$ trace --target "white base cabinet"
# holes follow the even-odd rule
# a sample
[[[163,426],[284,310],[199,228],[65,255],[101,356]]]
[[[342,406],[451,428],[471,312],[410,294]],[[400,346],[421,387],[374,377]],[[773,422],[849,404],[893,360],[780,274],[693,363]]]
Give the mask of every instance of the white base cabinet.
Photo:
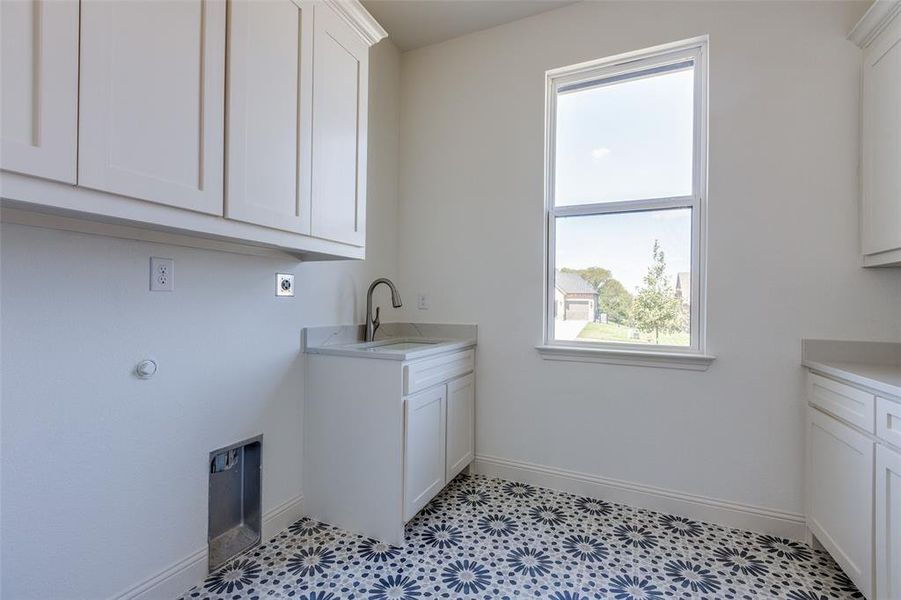
[[[864,595],[871,598],[872,578],[872,522],[873,488],[872,483],[874,443],[863,434],[811,407],[808,422],[808,525],[812,533],[827,550]]]
[[[901,598],[901,451],[880,445],[876,450],[876,518],[875,522],[876,540],[876,586],[878,598],[891,599]]]
[[[475,433],[474,416],[475,379],[473,373],[447,383],[447,407],[446,411],[447,429],[445,470],[447,481],[451,480],[467,467],[474,460],[474,437]]]
[[[447,437],[447,387],[442,385],[408,397],[405,401],[405,459],[404,480],[405,496],[404,520],[409,522],[446,484],[445,447]]]
[[[304,449],[303,482],[305,511],[311,518],[393,544],[403,544],[405,525],[458,474],[469,466],[474,458],[474,352],[471,348],[407,362],[307,353],[304,420]]]
[[[474,456],[474,374],[466,375],[407,397],[405,401],[406,422],[405,429],[405,494],[404,521],[409,521],[456,476],[472,463]]]
[[[901,596],[901,446],[895,446],[901,439],[901,398],[886,398],[858,385],[810,372],[808,376],[806,451],[807,524],[810,532],[831,555],[864,596],[870,600],[898,600]]]

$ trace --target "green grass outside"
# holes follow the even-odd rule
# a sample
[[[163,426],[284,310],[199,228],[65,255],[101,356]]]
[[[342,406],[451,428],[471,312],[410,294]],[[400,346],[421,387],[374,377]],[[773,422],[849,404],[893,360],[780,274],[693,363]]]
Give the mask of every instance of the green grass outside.
[[[653,333],[639,333],[640,339],[629,339],[630,328],[616,323],[591,323],[587,324],[581,331],[577,337],[578,339],[634,343],[655,344],[655,339]],[[690,334],[683,332],[660,335],[660,345],[685,346],[690,346]]]

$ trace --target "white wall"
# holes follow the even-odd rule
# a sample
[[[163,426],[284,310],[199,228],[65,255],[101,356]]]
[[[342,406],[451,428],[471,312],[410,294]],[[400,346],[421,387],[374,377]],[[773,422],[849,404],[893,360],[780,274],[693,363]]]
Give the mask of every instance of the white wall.
[[[856,193],[858,51],[843,37],[864,6],[835,3],[634,3],[582,3],[398,57],[388,42],[372,49],[367,259],[361,263],[304,264],[7,225],[0,229],[0,305],[2,313],[2,595],[11,598],[100,598],[114,595],[203,547],[206,541],[206,454],[215,447],[264,432],[264,511],[300,494],[302,376],[299,367],[298,332],[304,325],[361,322],[366,284],[377,275],[398,276],[409,319],[479,323],[478,452],[799,513],[802,443],[800,337],[901,340],[901,270],[864,271],[857,264]],[[703,34],[711,35],[709,349],[719,357],[707,373],[541,361],[533,347],[540,339],[544,70]],[[151,295],[146,288],[150,255],[176,258],[176,292]],[[274,299],[273,278],[277,270],[297,273],[297,298]],[[157,358],[162,368],[154,380],[138,381],[129,372],[145,355]],[[396,228],[397,90],[400,69],[400,220]],[[429,293],[430,311],[417,311],[410,301],[418,291]]]
[[[307,325],[361,322],[365,289],[375,276],[396,275],[397,109],[399,55],[389,41],[373,47],[371,58],[367,257],[366,262],[306,263],[172,247],[5,224],[0,231],[2,267],[2,541],[4,598],[106,598],[117,594],[206,546],[207,483],[206,462],[208,451],[259,433],[264,433],[263,511],[269,510],[300,495],[302,373],[298,332]],[[174,293],[148,293],[149,256],[174,257],[177,287]],[[297,296],[291,300],[274,297],[274,273],[295,272]],[[152,380],[142,381],[130,374],[136,362],[150,355],[159,361],[160,371]]]
[[[400,286],[408,295],[429,292],[430,311],[406,310],[412,319],[479,323],[477,453],[561,468],[797,514],[802,512],[802,375],[799,362],[801,337],[901,340],[901,270],[871,271],[858,267],[857,186],[859,52],[844,36],[865,8],[864,3],[684,2],[583,3],[404,54],[401,73]],[[710,34],[709,348],[718,358],[707,372],[542,361],[533,347],[541,341],[544,71],[553,68],[701,35]]]

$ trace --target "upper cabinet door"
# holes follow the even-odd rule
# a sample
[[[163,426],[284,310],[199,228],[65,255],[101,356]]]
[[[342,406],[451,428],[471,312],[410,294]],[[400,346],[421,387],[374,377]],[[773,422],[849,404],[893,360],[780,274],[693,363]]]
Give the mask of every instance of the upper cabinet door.
[[[327,5],[317,4],[315,8],[314,39],[313,130],[312,235],[362,247],[365,241],[366,154],[368,76],[368,45],[339,17]]]
[[[225,213],[228,218],[304,234],[310,234],[310,196],[313,31],[313,10],[311,2],[286,0],[230,0],[229,6],[227,183]]]
[[[226,5],[223,0],[130,1],[84,0],[81,5],[81,59],[78,180],[81,186],[206,213],[223,215],[224,124],[224,93]]]
[[[3,169],[74,184],[76,180],[78,98],[78,52],[79,6],[77,0],[42,1],[36,0],[0,1],[2,68],[2,109],[0,113],[2,143],[0,165]]]
[[[862,154],[862,247],[865,255],[901,249],[901,148],[901,17],[896,17],[873,41],[864,52],[863,79]]]

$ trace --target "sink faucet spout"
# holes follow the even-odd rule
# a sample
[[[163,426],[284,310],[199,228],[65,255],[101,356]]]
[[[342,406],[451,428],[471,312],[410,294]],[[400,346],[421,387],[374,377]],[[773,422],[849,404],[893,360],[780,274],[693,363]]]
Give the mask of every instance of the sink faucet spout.
[[[373,293],[376,287],[380,284],[385,284],[390,288],[392,304],[394,308],[398,308],[402,306],[402,301],[399,293],[393,282],[386,278],[379,278],[372,282],[367,293],[366,316],[366,322],[365,341],[369,342],[374,340],[374,335],[380,324],[379,314],[381,312],[377,306],[375,316],[373,319],[372,310],[372,303]]]

